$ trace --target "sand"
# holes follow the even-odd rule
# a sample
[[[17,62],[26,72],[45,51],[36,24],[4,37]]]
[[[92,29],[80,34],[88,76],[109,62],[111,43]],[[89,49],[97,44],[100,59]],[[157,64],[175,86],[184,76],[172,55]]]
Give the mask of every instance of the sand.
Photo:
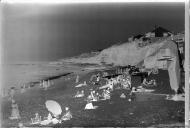
[[[37,112],[43,117],[48,115],[48,112],[45,106],[45,100],[55,100],[61,105],[63,110],[67,106],[69,107],[73,115],[73,119],[57,125],[49,125],[52,126],[58,127],[75,126],[118,126],[139,127],[156,126],[160,124],[165,125],[178,124],[183,125],[184,121],[184,101],[173,101],[165,100],[166,94],[158,95],[162,89],[167,90],[171,88],[167,87],[159,87],[157,92],[153,93],[139,93],[135,95],[137,99],[130,102],[127,100],[119,98],[121,92],[115,90],[112,95],[110,100],[96,102],[92,103],[99,108],[98,109],[92,110],[83,110],[87,102],[82,98],[73,98],[77,91],[75,80],[76,76],[75,73],[71,74],[54,79],[54,85],[50,87],[47,91],[36,86],[35,88],[31,88],[26,92],[22,94],[17,94],[15,98],[20,110],[21,120],[15,121],[11,121],[7,118],[10,116],[11,109],[10,106],[11,102],[4,98],[2,103],[2,122],[4,127],[10,127],[17,126],[18,122],[22,122],[26,126],[30,126],[30,119],[34,117],[36,112]],[[89,71],[81,70],[77,70],[77,74],[80,74],[80,79],[79,83],[83,83],[85,81],[89,81],[92,74],[95,74],[99,71],[95,71],[91,70]],[[83,87],[80,89],[85,91],[85,96],[88,94],[91,87]],[[171,93],[171,91],[164,91],[164,93]]]

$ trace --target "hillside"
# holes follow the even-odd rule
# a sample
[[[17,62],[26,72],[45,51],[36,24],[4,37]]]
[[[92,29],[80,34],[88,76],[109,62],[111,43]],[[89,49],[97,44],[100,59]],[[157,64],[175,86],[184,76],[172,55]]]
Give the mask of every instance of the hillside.
[[[143,61],[147,56],[148,53],[151,57],[150,52],[154,53],[157,52],[164,47],[165,47],[165,44],[170,44],[174,43],[171,39],[171,37],[156,38],[155,36],[155,38],[151,38],[151,43],[146,45],[147,46],[139,47],[138,48],[138,43],[142,43],[144,42],[140,40],[136,40],[132,42],[127,42],[120,44],[114,45],[101,51],[102,52],[94,52],[82,54],[78,56],[60,60],[59,63],[67,62],[71,63],[96,64],[102,65],[103,64],[112,64],[115,66],[135,65],[136,65]],[[184,34],[179,34],[174,36],[174,40],[184,37]]]

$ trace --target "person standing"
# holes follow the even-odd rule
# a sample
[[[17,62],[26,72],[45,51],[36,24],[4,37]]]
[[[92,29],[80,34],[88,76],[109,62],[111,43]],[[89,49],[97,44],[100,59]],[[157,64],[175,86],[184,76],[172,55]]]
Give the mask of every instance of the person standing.
[[[78,83],[79,81],[79,74],[78,76],[77,74],[75,83]]]
[[[13,100],[15,93],[15,87],[11,87],[9,94],[11,100]]]
[[[21,118],[20,115],[19,111],[18,106],[15,101],[16,100],[12,99],[12,103],[11,107],[12,107],[11,117],[8,118],[12,120],[16,119],[20,119]]]

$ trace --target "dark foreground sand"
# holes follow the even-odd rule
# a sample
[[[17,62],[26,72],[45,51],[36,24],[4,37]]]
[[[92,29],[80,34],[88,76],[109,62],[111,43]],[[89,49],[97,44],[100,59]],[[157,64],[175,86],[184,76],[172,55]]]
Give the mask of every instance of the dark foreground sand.
[[[2,110],[2,122],[4,127],[18,126],[18,122],[22,122],[26,126],[30,126],[31,118],[34,117],[37,111],[42,117],[47,116],[48,112],[45,106],[45,100],[56,100],[61,105],[64,113],[64,107],[69,106],[73,115],[73,119],[57,125],[49,125],[54,127],[79,126],[87,126],[91,127],[98,126],[114,126],[137,127],[149,127],[147,126],[162,127],[169,126],[173,127],[173,125],[178,126],[183,126],[184,122],[184,101],[173,101],[165,100],[166,95],[160,95],[158,93],[163,87],[166,91],[170,87],[164,87],[159,86],[158,91],[152,94],[146,93],[139,93],[134,96],[134,101],[130,102],[125,99],[120,99],[119,96],[121,93],[121,91],[114,91],[112,96],[110,100],[95,102],[92,104],[99,106],[97,110],[84,110],[86,103],[83,98],[73,98],[73,97],[79,89],[74,87],[75,85],[75,77],[72,73],[70,75],[62,77],[56,80],[52,86],[46,91],[37,87],[33,88],[22,94],[16,95],[15,99],[19,107],[21,118],[20,120],[14,121],[9,120],[8,118],[11,114],[11,102],[6,99],[3,99]],[[81,74],[80,80],[82,83],[85,79],[88,82],[90,78],[93,73]],[[87,94],[90,88],[95,88],[97,87],[90,86],[81,88],[81,91],[83,88]]]

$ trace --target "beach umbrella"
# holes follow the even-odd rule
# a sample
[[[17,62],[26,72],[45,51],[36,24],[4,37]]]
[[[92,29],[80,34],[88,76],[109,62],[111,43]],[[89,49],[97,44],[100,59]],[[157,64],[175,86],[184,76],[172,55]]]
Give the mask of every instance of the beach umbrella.
[[[47,100],[45,103],[46,107],[48,110],[49,111],[55,116],[61,115],[62,111],[60,104],[53,100]]]

